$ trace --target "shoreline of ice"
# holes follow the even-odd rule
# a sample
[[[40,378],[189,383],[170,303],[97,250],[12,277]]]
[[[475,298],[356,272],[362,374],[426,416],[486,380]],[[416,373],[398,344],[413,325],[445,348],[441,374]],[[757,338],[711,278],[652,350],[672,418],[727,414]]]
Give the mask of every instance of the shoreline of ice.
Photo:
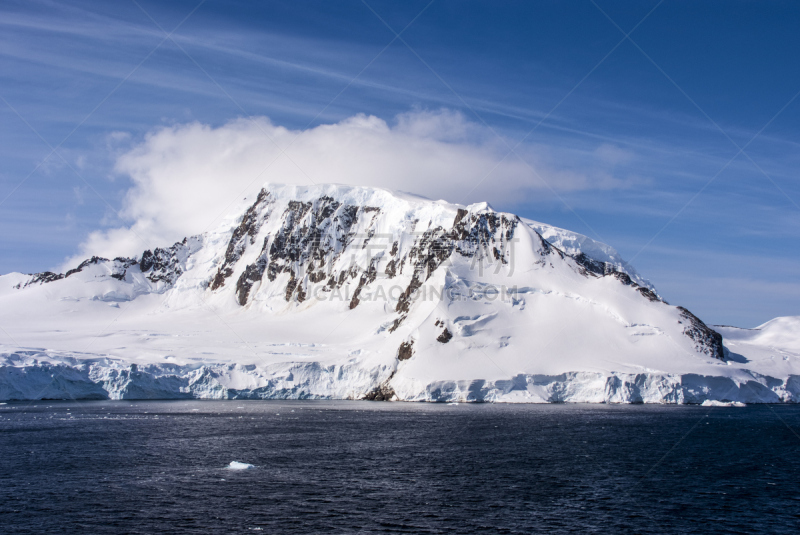
[[[421,381],[392,376],[393,369],[383,366],[368,368],[354,362],[324,366],[318,362],[289,362],[269,369],[235,364],[204,364],[197,367],[152,364],[141,370],[134,365],[123,368],[119,362],[101,360],[17,361],[15,366],[9,355],[3,355],[5,364],[0,366],[0,401],[53,399],[74,400],[125,400],[190,399],[229,400],[375,399],[369,395],[379,389],[388,394],[383,399],[395,401],[461,403],[470,402],[519,403],[626,403],[703,404],[710,406],[733,403],[800,403],[800,374],[780,379],[751,372],[744,378],[695,374],[596,372],[578,371],[552,375],[540,374],[518,374],[507,379],[486,380],[482,379]]]

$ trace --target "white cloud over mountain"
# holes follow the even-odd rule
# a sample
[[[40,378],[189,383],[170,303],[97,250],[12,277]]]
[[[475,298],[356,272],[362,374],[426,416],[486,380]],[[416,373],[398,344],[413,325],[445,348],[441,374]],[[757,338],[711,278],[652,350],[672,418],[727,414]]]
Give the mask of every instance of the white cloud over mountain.
[[[167,244],[215,226],[221,217],[236,211],[244,196],[255,192],[265,183],[299,184],[332,183],[381,187],[459,203],[485,201],[500,205],[513,204],[533,195],[552,195],[551,187],[559,191],[625,186],[625,182],[609,174],[607,161],[630,157],[622,150],[605,146],[581,154],[599,165],[591,174],[556,166],[552,148],[524,145],[515,149],[518,156],[508,152],[517,142],[501,138],[487,127],[466,119],[461,113],[446,110],[416,111],[398,115],[392,124],[374,116],[356,115],[334,124],[326,124],[299,131],[274,124],[266,117],[240,118],[216,127],[195,122],[157,129],[117,159],[115,171],[133,181],[119,214],[128,225],[91,232],[78,254],[66,262],[65,266],[94,254],[110,257],[136,254],[144,249]]]

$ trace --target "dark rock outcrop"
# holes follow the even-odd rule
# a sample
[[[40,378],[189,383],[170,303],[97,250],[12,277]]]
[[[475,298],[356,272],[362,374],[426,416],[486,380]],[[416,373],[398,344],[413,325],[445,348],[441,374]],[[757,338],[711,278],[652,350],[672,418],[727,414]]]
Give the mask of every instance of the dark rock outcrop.
[[[271,202],[270,195],[265,189],[261,189],[254,203],[246,211],[239,226],[235,229],[229,241],[223,262],[212,279],[211,290],[215,290],[223,286],[227,278],[233,274],[233,266],[239,260],[247,245],[247,240],[252,245],[261,226],[269,217],[269,213],[259,216],[264,207]]]
[[[363,399],[370,401],[390,401],[396,397],[396,395],[389,383],[391,376],[389,378],[373,390],[365,395]]]
[[[34,284],[42,284],[64,279],[81,272],[89,266],[99,264],[106,264],[110,271],[110,276],[119,280],[124,280],[128,268],[138,263],[136,258],[117,257],[112,261],[102,257],[94,256],[82,262],[75,268],[69,270],[63,274],[48,271],[32,274],[30,279],[23,285],[17,285],[16,288],[24,288]]]
[[[705,354],[710,357],[721,360],[725,360],[725,353],[722,336],[708,326],[684,307],[678,306],[683,321],[678,322],[684,325],[683,333],[694,341],[696,351]]]
[[[35,284],[42,284],[51,282],[65,278],[65,274],[56,273],[48,271],[40,272],[41,273],[32,274],[32,278],[21,287],[25,287]],[[21,286],[17,284],[17,289]]]
[[[641,286],[632,280],[628,274],[620,270],[614,265],[610,263],[597,260],[589,257],[583,253],[572,256],[582,273],[587,276],[597,276],[602,277],[607,276],[611,276],[615,278],[625,285],[630,286],[637,290],[642,296],[653,302],[662,302],[666,303],[659,295],[649,288]]]
[[[183,272],[181,265],[181,254],[188,254],[187,237],[182,242],[178,242],[167,248],[156,248],[152,251],[148,250],[144,251],[139,262],[139,268],[151,282],[164,282],[168,284],[173,284]]]
[[[252,264],[246,266],[244,271],[240,276],[237,282],[236,289],[237,302],[243,306],[248,303],[247,302],[250,291],[254,283],[261,281],[266,267],[266,258],[259,258],[259,260]]]
[[[451,340],[453,336],[451,332],[446,328],[444,328],[443,332],[437,337],[437,341],[441,343],[447,343]]]
[[[378,208],[344,205],[330,197],[324,196],[311,202],[290,201],[287,208],[281,216],[281,228],[272,235],[265,237],[262,249],[256,261],[245,268],[237,283],[237,297],[240,304],[246,304],[250,288],[265,275],[272,282],[282,273],[289,273],[290,277],[285,294],[286,300],[304,300],[308,294],[307,282],[314,284],[328,279],[327,290],[342,286],[347,280],[367,274],[363,284],[375,279],[377,268],[371,266],[364,274],[354,266],[334,274],[331,269],[342,253],[355,238],[354,229],[359,213],[375,212]]]
[[[64,279],[76,273],[81,272],[85,268],[91,265],[97,264],[102,262],[106,263],[110,261],[108,259],[96,256],[93,256],[89,259],[84,261],[76,268],[68,270],[64,276]]]
[[[413,355],[413,340],[409,341],[405,341],[400,344],[397,355],[398,360],[402,361],[410,359]]]

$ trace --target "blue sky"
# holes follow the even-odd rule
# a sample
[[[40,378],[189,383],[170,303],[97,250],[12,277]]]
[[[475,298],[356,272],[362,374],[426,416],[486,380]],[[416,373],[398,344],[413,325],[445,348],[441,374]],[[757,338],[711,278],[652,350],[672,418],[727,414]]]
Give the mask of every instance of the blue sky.
[[[613,245],[674,304],[682,304],[709,322],[753,326],[779,315],[799,315],[800,205],[800,103],[799,36],[800,5],[794,2],[676,1],[473,2],[441,0],[414,2],[357,1],[327,2],[164,2],[119,0],[110,2],[3,2],[0,9],[0,272],[33,272],[56,267],[79,251],[92,231],[131,224],[122,210],[134,182],[114,164],[155,130],[196,121],[216,129],[240,117],[265,116],[274,124],[298,131],[367,113],[394,125],[408,113],[455,113],[500,154],[530,170],[530,187],[517,185],[513,195],[497,196],[505,185],[503,173],[469,175],[447,198],[455,202],[489,199],[496,208],[579,232]]]

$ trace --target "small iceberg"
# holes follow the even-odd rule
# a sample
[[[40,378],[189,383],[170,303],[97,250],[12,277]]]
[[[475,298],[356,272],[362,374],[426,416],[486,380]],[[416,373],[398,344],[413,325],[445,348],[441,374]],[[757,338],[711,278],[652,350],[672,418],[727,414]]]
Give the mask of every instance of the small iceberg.
[[[706,407],[745,407],[746,405],[745,403],[733,401],[731,402],[726,402],[715,400],[706,400],[700,405]]]
[[[232,461],[227,467],[227,469],[232,470],[245,470],[254,469],[255,467],[254,465],[237,461]]]

